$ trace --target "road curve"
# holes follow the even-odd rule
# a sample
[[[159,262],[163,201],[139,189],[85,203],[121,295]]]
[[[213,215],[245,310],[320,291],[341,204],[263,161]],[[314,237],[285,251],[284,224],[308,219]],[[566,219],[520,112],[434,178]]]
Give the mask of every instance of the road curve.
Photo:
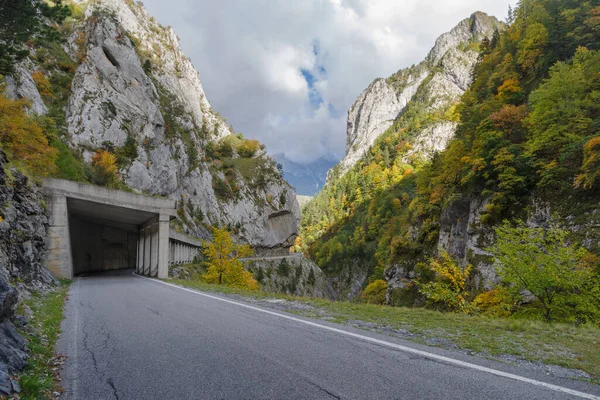
[[[319,324],[358,334],[351,336],[269,313],[212,298],[127,273],[77,278],[71,287],[58,351],[68,356],[62,374],[65,399],[315,399],[574,399],[581,397],[393,348],[377,342],[382,341],[512,373],[520,373],[514,367],[418,345],[381,335],[315,321]],[[600,388],[580,382],[534,375],[530,371],[525,377],[591,394],[590,399],[600,395]],[[357,335],[364,335],[377,341],[362,340]]]

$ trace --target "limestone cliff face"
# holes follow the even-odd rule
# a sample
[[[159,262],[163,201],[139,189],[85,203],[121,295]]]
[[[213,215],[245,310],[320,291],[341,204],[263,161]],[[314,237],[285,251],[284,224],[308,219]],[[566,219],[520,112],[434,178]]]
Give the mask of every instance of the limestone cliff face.
[[[261,150],[243,159],[235,151],[223,161],[210,156],[222,141],[234,137],[231,128],[212,108],[204,93],[198,71],[180,50],[178,38],[172,29],[163,27],[137,2],[126,0],[110,0],[96,1],[74,0],[85,12],[66,31],[67,38],[65,49],[76,65],[68,103],[64,108],[68,133],[67,144],[89,164],[95,151],[101,148],[121,149],[128,145],[130,158],[119,172],[124,182],[136,191],[180,200],[181,230],[201,238],[209,237],[209,225],[224,225],[235,231],[239,241],[251,244],[260,252],[271,254],[285,251],[293,242],[297,233],[300,214],[294,191],[282,178],[273,161]],[[7,78],[7,92],[13,97],[23,97],[30,100],[32,113],[45,114],[50,106],[43,103],[30,73],[45,67],[28,60],[18,67],[16,76]]]
[[[346,173],[369,149],[378,137],[385,132],[412,102],[419,101],[428,113],[443,112],[457,102],[471,83],[471,72],[478,57],[478,44],[485,38],[491,38],[495,29],[501,28],[501,23],[484,13],[478,12],[461,22],[451,31],[440,36],[425,60],[418,65],[399,71],[387,79],[377,78],[358,98],[348,112],[346,155],[339,165],[337,171],[340,176]],[[413,153],[429,157],[433,152],[443,150],[456,129],[456,123],[446,116],[426,128],[413,139]],[[335,174],[330,174],[330,179],[334,178]]]

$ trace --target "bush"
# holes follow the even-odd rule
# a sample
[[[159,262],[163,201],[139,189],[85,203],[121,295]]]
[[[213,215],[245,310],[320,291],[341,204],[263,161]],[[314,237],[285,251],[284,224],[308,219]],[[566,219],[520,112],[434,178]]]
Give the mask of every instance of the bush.
[[[217,151],[220,157],[224,158],[228,158],[233,156],[233,148],[230,142],[228,141],[222,141],[219,146]]]
[[[369,284],[363,291],[361,295],[361,300],[367,303],[372,304],[378,304],[382,305],[386,303],[387,282],[384,280],[376,280]]]
[[[242,157],[250,158],[253,157],[260,148],[260,144],[261,143],[256,140],[245,140],[243,144],[237,149],[238,154]]]
[[[61,179],[65,179],[83,182],[87,180],[85,173],[84,165],[81,159],[77,157],[69,147],[59,139],[55,139],[52,143],[52,145],[58,152],[56,163],[58,170],[55,176]]]
[[[472,302],[472,306],[484,314],[495,317],[507,317],[511,315],[516,305],[514,299],[506,289],[501,287],[500,287],[478,294]]]
[[[229,185],[217,175],[213,173],[212,178],[212,186],[216,196],[222,200],[229,200],[233,198],[233,193]]]
[[[516,298],[523,298],[524,294],[534,296],[542,306],[544,317],[548,322],[556,319],[574,322],[600,321],[600,280],[595,270],[597,263],[586,250],[576,245],[566,243],[568,232],[555,227],[547,228],[529,228],[519,222],[513,227],[506,220],[503,225],[496,229],[496,243],[488,250],[494,255],[496,268],[500,276]]]
[[[32,173],[41,176],[53,175],[57,171],[56,162],[58,151],[50,146],[48,139],[39,123],[34,119],[26,114],[25,109],[28,103],[24,100],[10,100],[0,93],[0,144],[8,150],[15,162],[21,163]]]
[[[431,258],[429,264],[429,269],[435,273],[435,277],[433,281],[425,284],[419,284],[419,292],[427,298],[429,304],[439,306],[450,311],[471,312],[468,302],[469,293],[467,290],[466,283],[472,268],[469,264],[463,269],[446,251],[442,250],[439,259]]]

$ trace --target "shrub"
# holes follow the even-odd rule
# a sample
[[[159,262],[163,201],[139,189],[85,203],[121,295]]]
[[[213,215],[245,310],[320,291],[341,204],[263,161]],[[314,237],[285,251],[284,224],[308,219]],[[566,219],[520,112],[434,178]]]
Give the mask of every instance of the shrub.
[[[59,139],[55,139],[52,143],[53,147],[58,150],[58,156],[56,162],[58,169],[56,176],[58,178],[81,182],[86,180],[84,165],[80,158],[78,158],[68,146]]]
[[[363,291],[361,295],[361,300],[367,303],[372,304],[380,304],[382,305],[386,303],[387,282],[384,280],[376,280],[369,284]]]
[[[213,173],[212,178],[212,186],[216,196],[222,200],[233,199],[233,193],[229,185],[217,175]]]
[[[250,158],[253,157],[260,148],[260,144],[261,143],[256,140],[245,140],[243,144],[237,149],[238,154],[242,157]]]
[[[41,96],[51,98],[53,97],[50,83],[46,77],[43,71],[39,70],[35,70],[31,75]]]
[[[0,93],[0,144],[4,146],[12,156],[17,163],[22,163],[31,172],[37,175],[43,176],[52,175],[57,171],[56,162],[58,151],[50,146],[47,136],[43,132],[42,128],[35,119],[27,115],[24,109],[28,103],[24,100],[10,100]]]
[[[468,301],[469,293],[467,290],[466,283],[472,268],[469,264],[463,269],[446,251],[442,250],[439,259],[431,258],[428,266],[435,274],[434,281],[423,284],[419,284],[419,292],[425,296],[430,304],[438,305],[450,311],[470,312]]]
[[[228,141],[222,141],[219,145],[218,149],[217,151],[220,157],[225,158],[232,157],[233,155],[233,148],[230,142]]]
[[[592,189],[600,180],[600,135],[589,140],[583,147],[584,160],[581,169],[581,174],[577,176],[575,184],[576,187],[582,187],[586,189]]]
[[[491,290],[478,294],[473,301],[472,304],[476,309],[487,315],[495,317],[507,317],[511,315],[516,305],[516,303],[513,297],[504,287],[498,287]]]

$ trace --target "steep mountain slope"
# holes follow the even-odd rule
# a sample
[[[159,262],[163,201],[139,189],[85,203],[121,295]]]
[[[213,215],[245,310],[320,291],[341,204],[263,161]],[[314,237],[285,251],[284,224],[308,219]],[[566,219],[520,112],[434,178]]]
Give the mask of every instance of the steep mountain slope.
[[[453,29],[439,37],[426,59],[419,64],[398,72],[386,79],[376,79],[358,98],[348,112],[346,154],[336,171],[341,175],[345,174],[369,149],[378,137],[391,127],[396,119],[406,110],[408,105],[417,101],[421,102],[422,112],[432,114],[438,112],[442,114],[458,100],[471,83],[471,71],[478,58],[479,43],[485,38],[491,38],[495,30],[503,26],[496,19],[478,11],[469,18],[462,21]],[[450,118],[442,118],[429,126],[414,141],[415,151],[426,156],[443,149],[456,128],[456,122]]]
[[[584,246],[590,253],[588,263],[600,273],[600,255],[599,150],[598,72],[600,68],[598,18],[600,11],[595,2],[529,0],[520,2],[509,29],[483,42],[473,74],[474,80],[456,108],[451,106],[442,114],[428,112],[424,98],[417,93],[394,123],[346,174],[330,181],[321,193],[304,210],[302,233],[296,247],[306,251],[337,284],[338,292],[351,297],[359,294],[368,280],[385,279],[387,283],[387,301],[392,304],[406,305],[423,304],[416,283],[426,283],[434,277],[428,266],[430,259],[445,250],[464,267],[471,263],[473,271],[467,283],[472,296],[499,285],[499,278],[488,248],[495,243],[494,230],[503,219],[530,227],[558,226],[570,232],[569,242]],[[430,160],[419,143],[427,128],[441,122],[457,122],[456,134],[447,142],[445,150],[434,153]]]
[[[259,143],[236,136],[228,125],[211,107],[204,93],[198,72],[180,50],[178,38],[172,29],[163,27],[138,3],[128,0],[111,0],[95,1],[75,0],[70,3],[74,13],[56,25],[59,30],[50,38],[34,37],[27,56],[15,63],[14,71],[6,76],[6,93],[13,98],[26,98],[31,102],[30,111],[46,116],[45,122],[56,132],[50,143],[59,150],[56,176],[131,189],[153,195],[167,196],[179,200],[179,213],[183,223],[176,228],[199,237],[209,237],[209,225],[225,225],[234,230],[239,240],[250,244],[265,254],[284,252],[295,240],[299,219],[299,210],[294,191],[282,178],[273,161],[268,157]],[[116,171],[110,168],[116,163]]]
[[[341,259],[331,255],[329,251],[323,252],[321,247],[333,246],[335,254],[340,255],[340,248],[355,235],[363,245],[371,238],[365,236],[365,231],[370,229],[372,234],[378,228],[373,227],[354,232],[346,238],[336,237],[332,243],[326,239],[344,224],[344,219],[351,217],[362,204],[369,200],[376,190],[381,190],[399,182],[403,176],[430,157],[434,152],[445,148],[457,126],[456,106],[460,97],[471,83],[471,72],[478,59],[481,42],[492,38],[496,31],[503,28],[503,24],[481,12],[477,12],[440,37],[424,61],[418,65],[399,71],[387,79],[377,79],[361,94],[348,113],[347,156],[329,172],[327,185],[304,210],[302,235],[300,248],[315,247],[312,257],[336,281],[339,292],[353,297],[360,293],[363,284],[377,263],[375,259],[376,241],[362,249],[360,244],[354,249],[346,248]],[[368,166],[373,163],[382,164],[387,171],[378,171]],[[402,157],[394,157],[401,150]],[[384,143],[379,137],[388,137]]]

